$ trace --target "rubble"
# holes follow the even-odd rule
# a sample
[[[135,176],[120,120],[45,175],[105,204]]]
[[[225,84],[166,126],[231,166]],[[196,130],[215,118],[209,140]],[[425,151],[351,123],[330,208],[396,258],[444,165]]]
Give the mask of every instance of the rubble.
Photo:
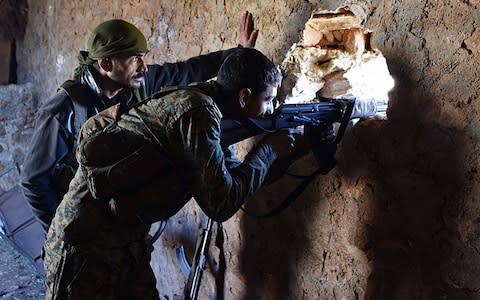
[[[30,260],[21,250],[17,249],[13,243],[6,237],[0,233],[0,299],[4,300],[11,299],[36,299],[40,300],[45,298],[45,292],[43,276],[38,272],[33,261]]]

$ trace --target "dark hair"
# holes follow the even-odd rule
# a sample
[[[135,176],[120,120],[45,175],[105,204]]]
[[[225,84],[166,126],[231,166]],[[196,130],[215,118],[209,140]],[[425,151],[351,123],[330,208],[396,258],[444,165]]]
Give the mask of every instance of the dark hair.
[[[222,91],[226,94],[230,95],[237,92],[243,88],[249,88],[253,94],[257,94],[266,90],[269,85],[278,85],[281,81],[281,74],[278,68],[264,55],[258,50],[251,48],[238,48],[226,58],[218,73],[216,82]]]

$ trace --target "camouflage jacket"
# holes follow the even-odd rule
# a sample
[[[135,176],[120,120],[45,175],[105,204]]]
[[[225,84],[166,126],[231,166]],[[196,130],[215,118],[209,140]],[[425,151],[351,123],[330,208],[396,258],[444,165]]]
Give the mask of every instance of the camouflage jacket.
[[[193,88],[180,89],[161,97],[152,97],[124,113],[118,122],[118,126],[143,136],[160,147],[165,155],[178,165],[178,171],[183,173],[184,194],[174,208],[167,212],[165,217],[173,216],[192,196],[209,217],[221,222],[230,218],[249,197],[260,188],[272,163],[276,158],[276,154],[270,145],[261,143],[254,148],[246,157],[243,162],[232,167],[227,167],[225,154],[220,144],[220,123],[222,116],[218,103],[222,101],[213,83],[196,84]],[[116,247],[135,240],[144,239],[150,225],[136,221],[119,223],[108,212],[108,203],[103,199],[95,199],[89,191],[85,178],[80,168],[71,183],[69,191],[58,208],[47,237],[47,247],[58,248],[63,242],[82,247]]]

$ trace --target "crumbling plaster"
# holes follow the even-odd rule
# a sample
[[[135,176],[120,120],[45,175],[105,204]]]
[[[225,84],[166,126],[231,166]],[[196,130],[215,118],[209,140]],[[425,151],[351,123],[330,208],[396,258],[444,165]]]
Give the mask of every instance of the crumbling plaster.
[[[218,248],[212,247],[214,277],[207,271],[202,284],[201,294],[213,295],[217,285],[226,299],[400,299],[479,298],[480,244],[478,154],[480,147],[479,116],[478,31],[480,16],[477,1],[454,0],[282,1],[161,1],[76,1],[46,0],[29,2],[28,23],[24,38],[17,43],[18,76],[19,82],[32,82],[36,101],[42,104],[72,72],[78,49],[82,49],[88,33],[94,25],[108,18],[124,18],[136,24],[147,36],[152,49],[148,57],[151,62],[173,61],[235,45],[235,31],[241,12],[247,9],[253,13],[260,32],[257,47],[279,64],[292,43],[298,41],[305,22],[314,8],[334,9],[348,2],[357,9],[365,27],[376,32],[375,41],[387,61],[396,86],[390,93],[389,121],[365,121],[348,131],[337,154],[338,166],[329,175],[318,177],[287,211],[272,219],[257,220],[241,212],[224,224],[226,269],[219,268]],[[170,297],[181,294],[184,280],[179,271],[174,252],[176,246],[184,244],[189,255],[195,242],[196,226],[202,218],[192,203],[171,220],[154,253],[153,266],[157,275],[160,294]],[[250,210],[264,208],[282,197],[299,182],[295,179],[283,178],[280,182],[266,188],[247,205]],[[311,161],[309,157],[293,167],[296,172],[309,171]]]

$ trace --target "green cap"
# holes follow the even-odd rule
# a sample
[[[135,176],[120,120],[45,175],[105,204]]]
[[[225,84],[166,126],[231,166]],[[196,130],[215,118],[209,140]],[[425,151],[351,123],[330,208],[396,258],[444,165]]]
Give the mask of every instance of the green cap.
[[[87,43],[88,57],[93,60],[114,56],[120,54],[131,54],[133,55],[148,52],[147,41],[144,35],[137,27],[130,23],[123,20],[115,19],[101,23],[94,29],[90,35]]]

